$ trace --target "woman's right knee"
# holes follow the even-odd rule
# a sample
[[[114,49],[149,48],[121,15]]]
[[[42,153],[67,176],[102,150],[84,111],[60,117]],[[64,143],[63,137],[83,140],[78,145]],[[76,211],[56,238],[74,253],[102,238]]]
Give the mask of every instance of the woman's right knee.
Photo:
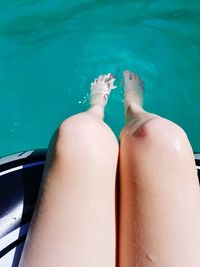
[[[128,142],[128,143],[133,141],[135,146],[138,144],[146,147],[146,149],[151,148],[154,150],[164,151],[172,153],[174,155],[185,152],[186,149],[191,151],[191,147],[188,140],[187,136],[183,129],[176,124],[166,119],[160,117],[152,118],[145,122],[136,129],[135,128],[130,125],[125,128],[122,133],[122,139],[125,139],[125,143]],[[134,128],[134,132],[132,129]]]
[[[160,180],[160,185],[167,176],[167,181],[173,180],[173,183],[179,185],[187,180],[187,184],[193,184],[193,181],[197,181],[195,162],[192,149],[184,130],[177,125],[163,118],[156,118],[146,122],[133,132],[132,133],[130,125],[123,130],[120,148],[122,156],[122,163],[134,173],[148,173],[144,178],[145,184],[149,182],[151,186],[153,180],[157,181]]]

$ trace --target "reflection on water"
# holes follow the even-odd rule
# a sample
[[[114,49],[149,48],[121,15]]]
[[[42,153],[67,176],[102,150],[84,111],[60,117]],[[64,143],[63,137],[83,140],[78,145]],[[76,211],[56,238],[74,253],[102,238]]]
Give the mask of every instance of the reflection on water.
[[[5,115],[1,116],[0,137],[0,155],[30,148],[46,147],[53,131],[61,120],[88,107],[87,93],[91,80],[101,73],[112,72],[116,75],[118,88],[111,96],[107,110],[106,120],[113,129],[117,135],[124,123],[122,102],[123,90],[120,84],[122,71],[126,68],[134,70],[144,79],[146,87],[145,100],[145,108],[166,117],[178,123],[186,130],[192,143],[194,150],[200,150],[200,140],[199,136],[200,128],[200,96],[199,92],[200,42],[200,3],[192,4],[158,1],[102,1],[84,1],[6,0],[2,0],[0,4],[0,75],[1,101],[0,112]]]

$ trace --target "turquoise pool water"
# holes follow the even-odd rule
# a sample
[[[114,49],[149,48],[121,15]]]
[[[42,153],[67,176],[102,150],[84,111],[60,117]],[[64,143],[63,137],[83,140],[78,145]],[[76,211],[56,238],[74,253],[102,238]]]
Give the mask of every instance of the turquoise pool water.
[[[181,125],[186,131],[195,151],[200,151],[200,35],[200,4],[196,2],[182,1],[164,1],[88,0],[84,1],[76,0],[0,0],[0,7],[0,141],[0,155],[11,153],[28,149],[46,147],[53,132],[62,120],[71,115],[85,110],[88,106],[88,96],[90,83],[97,75],[110,72],[116,75],[118,88],[111,96],[106,112],[106,120],[117,136],[124,123],[123,105],[122,100],[123,93],[121,83],[122,71],[127,68],[136,72],[144,79],[146,87],[145,96],[145,109],[157,113]]]

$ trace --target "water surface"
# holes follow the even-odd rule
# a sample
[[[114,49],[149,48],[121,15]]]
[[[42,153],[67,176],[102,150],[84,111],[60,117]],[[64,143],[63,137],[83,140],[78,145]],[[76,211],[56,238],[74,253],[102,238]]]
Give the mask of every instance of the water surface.
[[[116,75],[118,88],[111,96],[106,111],[106,120],[118,137],[121,128],[124,124],[123,104],[122,102],[123,92],[121,84],[122,73],[123,69],[131,69],[140,75],[145,82],[145,107],[148,111],[157,113],[179,124],[186,131],[195,151],[200,151],[200,93],[199,89],[200,77],[200,3],[180,3],[180,1],[126,1],[93,0],[87,1],[73,0],[37,0],[0,0],[0,112],[0,155],[35,148],[46,148],[52,134],[61,121],[71,115],[85,110],[88,106],[88,96],[90,82],[98,75],[110,72]]]

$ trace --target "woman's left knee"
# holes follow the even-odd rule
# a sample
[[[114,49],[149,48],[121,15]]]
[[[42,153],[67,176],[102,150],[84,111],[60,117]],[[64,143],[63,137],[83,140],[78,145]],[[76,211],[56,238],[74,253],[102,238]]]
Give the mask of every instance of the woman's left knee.
[[[57,132],[57,139],[55,145],[55,149],[58,155],[66,154],[66,150],[71,150],[79,152],[84,151],[84,153],[91,153],[98,149],[104,150],[109,148],[114,150],[118,149],[118,145],[117,140],[110,128],[103,122],[97,119],[90,115],[83,113],[76,115],[71,117],[62,122]]]

